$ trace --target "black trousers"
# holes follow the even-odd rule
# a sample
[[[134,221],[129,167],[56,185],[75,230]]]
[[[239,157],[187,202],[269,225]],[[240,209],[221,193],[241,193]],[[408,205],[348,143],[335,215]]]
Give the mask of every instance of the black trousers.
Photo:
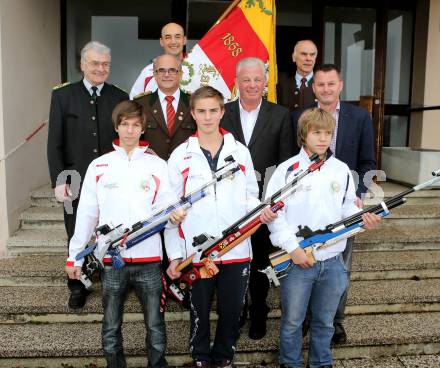
[[[219,365],[224,361],[233,359],[236,343],[239,337],[239,320],[244,303],[244,299],[247,289],[249,277],[249,263],[247,262],[219,265],[219,273],[214,278],[197,280],[192,286],[190,292],[190,318],[191,322],[190,339],[189,343],[191,355],[194,360],[203,361]],[[209,317],[212,302],[215,290],[217,294],[217,308],[218,318],[214,342],[211,350],[210,348],[210,324]]]
[[[71,208],[69,204],[63,203],[64,217],[64,223],[67,235],[67,248],[69,249],[70,240],[73,236],[75,228],[76,218],[78,205],[79,203],[79,199],[75,199],[75,200],[71,202]],[[68,279],[68,287],[71,292],[74,290],[80,290],[84,292],[85,288],[82,282],[78,280]]]
[[[269,231],[266,225],[261,225],[251,238],[253,253],[253,259],[251,263],[251,270],[249,284],[249,292],[251,303],[249,311],[252,322],[257,323],[267,318],[268,309],[266,301],[270,285],[267,276],[263,273],[258,271],[265,268],[269,265],[269,255],[272,250],[272,246],[269,237]]]

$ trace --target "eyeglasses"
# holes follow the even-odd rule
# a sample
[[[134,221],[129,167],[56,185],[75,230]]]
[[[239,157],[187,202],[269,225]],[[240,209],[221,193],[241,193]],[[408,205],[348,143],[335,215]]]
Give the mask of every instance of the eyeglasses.
[[[111,63],[109,62],[90,61],[89,61],[88,64],[92,66],[93,68],[97,68],[101,66],[105,69],[109,69],[111,65]]]
[[[165,75],[167,72],[170,75],[177,75],[180,71],[179,69],[173,68],[167,68],[169,69],[163,68],[159,68],[155,70],[155,73],[161,75]]]

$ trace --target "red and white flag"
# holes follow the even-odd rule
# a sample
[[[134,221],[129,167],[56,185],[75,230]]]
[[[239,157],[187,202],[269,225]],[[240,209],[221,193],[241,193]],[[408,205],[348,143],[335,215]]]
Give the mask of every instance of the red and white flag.
[[[182,89],[191,92],[204,85],[209,85],[221,91],[226,99],[231,100],[237,96],[234,86],[236,63],[245,57],[259,57],[266,65],[268,78],[267,97],[269,101],[276,102],[276,87],[277,79],[275,44],[275,33],[276,17],[275,0],[236,0],[216,23],[193,48],[183,62],[184,76],[180,84]]]

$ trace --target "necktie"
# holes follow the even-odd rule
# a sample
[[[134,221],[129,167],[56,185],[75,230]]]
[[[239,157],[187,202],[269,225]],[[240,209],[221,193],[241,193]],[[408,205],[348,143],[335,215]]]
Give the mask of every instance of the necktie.
[[[96,103],[97,97],[98,97],[97,92],[98,88],[96,86],[92,86],[91,88],[92,90],[92,94],[91,96],[94,102]]]
[[[166,96],[165,98],[167,102],[166,110],[167,118],[167,126],[170,137],[173,131],[175,116],[175,111],[173,106],[172,103],[174,99],[174,97],[172,96]]]
[[[304,96],[306,85],[307,80],[304,76],[301,80],[301,84],[299,90],[299,104],[298,102],[299,107],[305,106],[304,105]]]

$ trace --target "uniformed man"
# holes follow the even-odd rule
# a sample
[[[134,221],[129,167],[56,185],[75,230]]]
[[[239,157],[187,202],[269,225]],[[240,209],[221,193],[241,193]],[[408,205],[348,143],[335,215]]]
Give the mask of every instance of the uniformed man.
[[[169,55],[173,55],[177,57],[182,61],[185,55],[183,49],[186,44],[186,38],[183,27],[176,23],[168,23],[161,28],[161,36],[159,40],[160,45],[163,49],[164,53]],[[155,92],[157,88],[157,84],[154,77],[154,71],[153,62],[143,68],[133,85],[130,92],[130,99],[132,99],[139,94],[145,92]]]
[[[149,142],[150,146],[161,159],[167,160],[174,149],[183,142],[196,131],[196,125],[190,113],[189,96],[178,88],[182,75],[181,61],[178,57],[171,55],[165,54],[156,58],[153,63],[154,67],[154,77],[159,88],[153,93],[144,93],[135,97],[135,100],[143,106],[147,115],[147,124],[143,139]]]
[[[277,87],[277,97],[278,103],[286,107],[291,111],[311,104],[315,102],[315,96],[312,88],[313,74],[313,69],[315,65],[317,54],[317,46],[310,40],[301,40],[296,43],[292,56],[292,60],[296,65],[296,74],[284,73],[279,75]]]
[[[69,203],[64,208],[64,222],[69,242],[74,233],[79,187],[85,175],[88,166],[92,160],[107,152],[112,150],[112,141],[117,136],[112,124],[111,114],[115,106],[120,102],[128,99],[128,94],[113,85],[105,83],[109,76],[111,59],[110,50],[107,46],[95,41],[91,41],[81,50],[81,69],[85,78],[75,83],[66,83],[54,88],[51,101],[49,121],[49,130],[47,152],[51,182],[57,201]],[[86,291],[82,283],[78,280],[68,280],[68,286],[70,290],[69,307],[74,308],[82,308],[86,300]]]

